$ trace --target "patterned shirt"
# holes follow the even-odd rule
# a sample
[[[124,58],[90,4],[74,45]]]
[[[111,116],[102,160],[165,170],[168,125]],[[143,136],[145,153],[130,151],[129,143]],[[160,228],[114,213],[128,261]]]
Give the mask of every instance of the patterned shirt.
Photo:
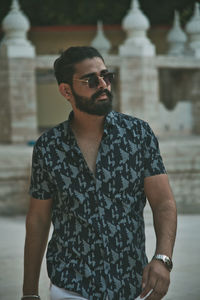
[[[147,123],[139,119],[112,111],[105,118],[103,135],[96,160],[96,171],[95,176],[90,170],[78,146],[70,125],[74,113],[71,113],[69,119],[44,133],[36,142],[33,153],[32,174],[30,193],[34,198],[41,199],[53,198],[52,221],[54,227],[53,234],[48,246],[47,255],[47,267],[50,280],[59,287],[79,293],[84,297],[91,300],[99,299],[126,300],[132,300],[141,293],[141,284],[143,269],[147,262],[145,251],[145,241],[143,211],[146,201],[144,190],[144,177],[165,173],[165,169],[159,151],[158,141]]]

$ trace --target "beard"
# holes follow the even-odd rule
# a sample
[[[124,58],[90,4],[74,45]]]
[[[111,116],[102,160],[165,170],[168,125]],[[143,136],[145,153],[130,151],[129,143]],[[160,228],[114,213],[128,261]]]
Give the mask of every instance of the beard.
[[[112,109],[112,100],[113,96],[111,92],[109,90],[105,89],[100,89],[89,98],[80,96],[74,90],[72,86],[72,91],[75,101],[76,108],[83,112],[93,115],[104,116],[109,113]],[[99,100],[98,102],[97,98],[103,94],[106,94],[107,98],[104,100]]]

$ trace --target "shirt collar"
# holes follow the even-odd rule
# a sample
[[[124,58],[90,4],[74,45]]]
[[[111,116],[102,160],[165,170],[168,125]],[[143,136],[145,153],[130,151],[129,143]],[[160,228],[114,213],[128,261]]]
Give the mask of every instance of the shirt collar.
[[[64,125],[64,133],[63,131],[64,136],[62,135],[64,137],[59,137],[62,139],[58,141],[59,148],[63,148],[65,142],[73,148],[73,146],[76,146],[76,141],[73,133],[71,128],[71,124],[74,116],[74,112],[72,110],[69,115],[68,120]],[[116,118],[115,113],[113,110],[106,115],[104,125],[104,133],[107,135],[109,133],[109,129],[116,124]]]
[[[106,115],[105,120],[104,127],[114,126],[116,122],[115,117],[115,113],[116,112],[112,111],[110,112]]]
[[[104,124],[104,128],[109,128],[107,127],[111,126],[115,125],[116,122],[115,117],[115,113],[116,112],[112,111],[110,112],[106,115]],[[70,126],[74,116],[74,112],[72,111],[71,111],[68,118],[68,130],[71,131],[71,126]]]

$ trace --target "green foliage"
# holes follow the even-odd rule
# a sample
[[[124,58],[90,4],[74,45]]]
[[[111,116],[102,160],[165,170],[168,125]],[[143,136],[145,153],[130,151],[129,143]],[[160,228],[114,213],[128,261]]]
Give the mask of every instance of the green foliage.
[[[56,0],[19,0],[22,11],[27,15],[30,20],[32,25],[37,26],[59,25],[82,24],[96,24],[97,20],[100,19],[106,24],[120,24],[130,7],[131,0]],[[181,18],[183,25],[191,15],[193,11],[195,0],[140,0],[141,8],[150,20],[151,24],[157,24],[161,25],[168,24],[172,22],[175,9],[181,12]],[[9,10],[11,4],[11,0],[1,0],[0,17],[0,23]]]

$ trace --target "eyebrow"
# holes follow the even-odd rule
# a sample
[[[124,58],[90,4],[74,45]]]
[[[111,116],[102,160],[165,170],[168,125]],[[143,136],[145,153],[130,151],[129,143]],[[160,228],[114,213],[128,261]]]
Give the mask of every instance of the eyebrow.
[[[94,72],[86,74],[85,74],[79,78],[82,79],[90,77],[94,75],[96,75],[96,73]],[[101,71],[100,74],[101,75],[102,75],[108,72],[108,71],[109,70],[105,69]]]

